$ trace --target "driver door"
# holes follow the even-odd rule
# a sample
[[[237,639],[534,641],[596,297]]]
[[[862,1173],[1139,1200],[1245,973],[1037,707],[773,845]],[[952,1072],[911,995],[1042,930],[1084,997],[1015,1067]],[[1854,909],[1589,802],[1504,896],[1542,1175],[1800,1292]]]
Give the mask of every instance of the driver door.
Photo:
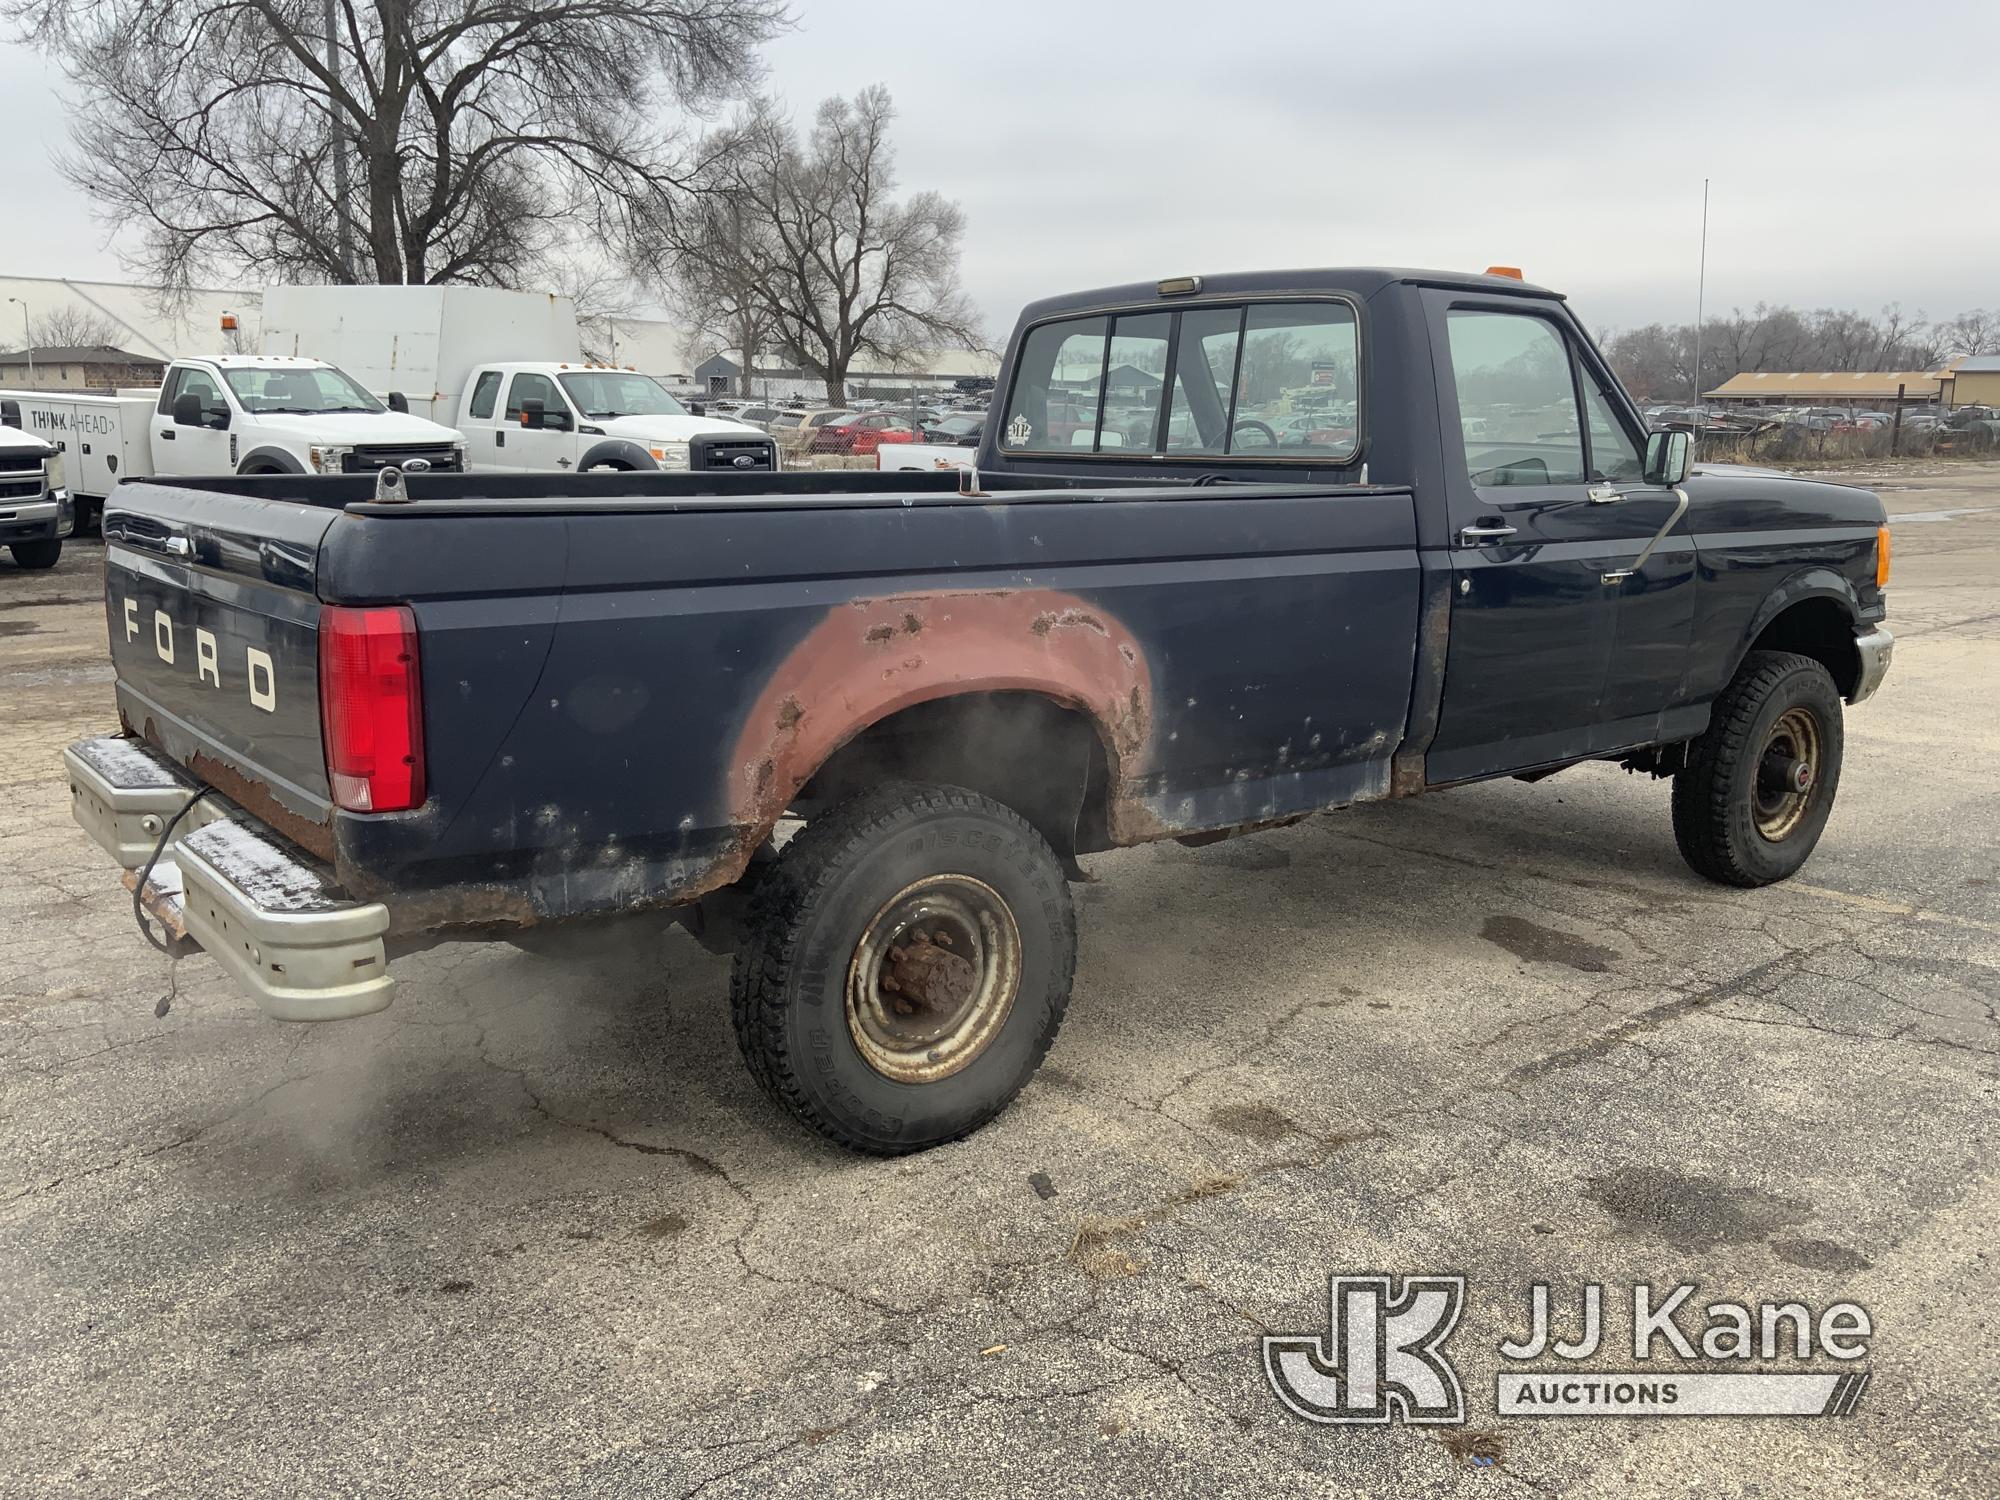
[[[574,430],[575,418],[555,381],[545,374],[523,371],[514,373],[509,383],[503,422],[499,432],[505,441],[495,448],[496,465],[510,470],[566,471],[575,467],[578,436]],[[547,415],[569,414],[569,430],[551,427],[531,428],[520,425],[524,400],[540,400]]]
[[[1603,691],[1613,648],[1618,594],[1605,580],[1640,550],[1626,535],[1632,516],[1600,501],[1588,472],[1583,409],[1568,331],[1553,309],[1517,298],[1468,297],[1443,291],[1427,294],[1446,461],[1445,483],[1453,575],[1446,668],[1439,724],[1427,757],[1426,780],[1444,783],[1529,769],[1583,756],[1607,746]]]
[[[229,428],[233,421],[232,408],[216,374],[198,366],[182,366],[163,387],[153,436],[153,465],[156,473],[169,476],[227,475],[235,472]],[[174,422],[173,405],[181,394],[193,394],[201,401],[205,424],[189,427]]]

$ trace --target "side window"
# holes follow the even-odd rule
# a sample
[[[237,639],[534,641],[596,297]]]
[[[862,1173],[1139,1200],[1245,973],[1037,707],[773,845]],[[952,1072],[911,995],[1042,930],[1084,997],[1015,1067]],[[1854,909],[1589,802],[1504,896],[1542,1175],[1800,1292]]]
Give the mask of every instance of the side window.
[[[1097,442],[1098,451],[1131,450],[1142,453],[1154,452],[1166,372],[1166,359],[1172,313],[1118,316],[1113,325],[1101,386],[1101,424]]]
[[[1226,451],[1226,430],[1243,318],[1242,308],[1198,308],[1183,314],[1171,388],[1167,451],[1219,455]]]
[[[219,384],[207,371],[196,367],[187,367],[182,370],[174,392],[175,399],[181,394],[194,394],[199,398],[204,410],[222,409],[227,406]]]
[[[1448,314],[1447,329],[1469,478],[1477,486],[1531,486],[1582,483],[1585,468],[1582,434],[1568,348],[1562,336],[1549,321],[1533,315],[1456,309]]]
[[[1643,474],[1643,457],[1640,449],[1604,394],[1585,370],[1583,382],[1588,433],[1590,478],[1615,483],[1639,483]]]
[[[1045,324],[1030,331],[1023,343],[1002,438],[1005,448],[1023,452],[1061,452],[1092,446],[1099,409],[1097,387],[1103,373],[1108,320],[1098,317]]]
[[[552,380],[543,374],[523,372],[515,375],[509,385],[505,415],[509,421],[518,421],[524,400],[533,399],[542,401],[546,410],[566,410]]]
[[[487,420],[492,418],[502,377],[499,370],[485,370],[479,375],[469,408],[470,415],[475,419]]]
[[[1275,448],[1279,457],[1327,457],[1339,462],[1358,452],[1358,337],[1353,310],[1343,303],[1252,305],[1247,311],[1228,452],[1251,457]]]

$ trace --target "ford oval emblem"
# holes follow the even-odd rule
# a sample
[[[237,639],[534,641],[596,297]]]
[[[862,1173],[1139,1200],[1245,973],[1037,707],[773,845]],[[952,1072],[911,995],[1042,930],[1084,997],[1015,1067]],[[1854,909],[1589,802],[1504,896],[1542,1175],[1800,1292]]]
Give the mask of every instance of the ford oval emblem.
[[[756,466],[757,460],[752,454],[738,454],[732,461],[733,466],[739,469],[749,469]]]
[[[419,457],[413,457],[405,461],[401,466],[406,473],[421,473],[429,471],[432,465],[429,460]]]

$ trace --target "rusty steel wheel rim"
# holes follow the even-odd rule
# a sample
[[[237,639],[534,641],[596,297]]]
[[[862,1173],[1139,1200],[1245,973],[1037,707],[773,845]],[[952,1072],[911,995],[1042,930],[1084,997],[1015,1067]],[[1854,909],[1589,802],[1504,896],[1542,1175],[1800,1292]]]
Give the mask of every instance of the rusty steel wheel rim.
[[[1759,758],[1753,790],[1753,814],[1757,832],[1769,842],[1779,842],[1790,836],[1805,818],[1819,783],[1825,743],[1817,718],[1805,707],[1788,709],[1773,724]]]
[[[899,1083],[936,1083],[970,1065],[1000,1032],[1019,992],[1022,944],[1017,922],[1004,899],[986,883],[962,874],[931,875],[904,888],[881,907],[864,931],[849,966],[846,1001],[849,1030],[859,1052],[876,1072]]]

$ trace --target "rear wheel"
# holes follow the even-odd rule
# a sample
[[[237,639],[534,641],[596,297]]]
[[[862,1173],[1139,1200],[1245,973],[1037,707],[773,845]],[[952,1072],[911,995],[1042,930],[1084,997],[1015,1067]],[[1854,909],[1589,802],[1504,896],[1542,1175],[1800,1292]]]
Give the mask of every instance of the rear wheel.
[[[54,567],[61,556],[62,544],[61,539],[44,539],[33,541],[11,543],[9,549],[17,565],[25,570],[42,570]]]
[[[1820,662],[1795,653],[1752,652],[1716,703],[1708,730],[1689,746],[1687,762],[1673,782],[1673,819],[1677,843],[1689,866],[1713,881],[1744,887],[1766,885],[1794,874],[1811,854],[1831,812],[1840,774],[1843,747],[1842,702],[1831,676]]]
[[[1056,1035],[1069,997],[1075,950],[1074,917],[1061,865],[1042,837],[1012,809],[965,789],[897,782],[860,794],[810,821],[761,880],[732,978],[732,1012],[739,1043],[753,1075],[776,1102],[822,1136],[850,1149],[884,1155],[910,1153],[966,1135],[999,1113],[1026,1084]]]

